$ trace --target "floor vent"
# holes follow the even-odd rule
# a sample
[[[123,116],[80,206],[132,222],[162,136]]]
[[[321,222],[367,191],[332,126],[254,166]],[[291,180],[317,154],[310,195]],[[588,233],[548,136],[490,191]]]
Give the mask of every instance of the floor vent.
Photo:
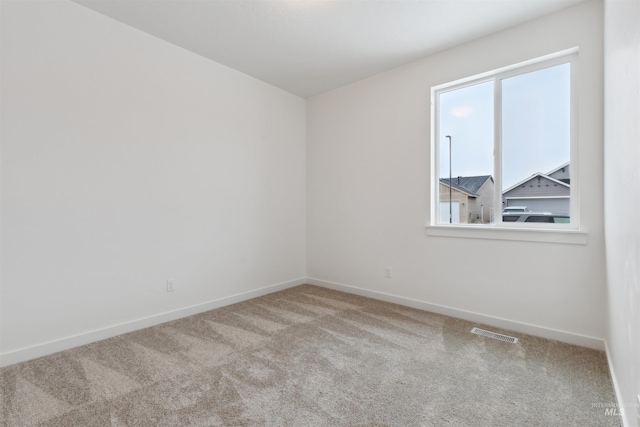
[[[518,339],[514,337],[512,337],[498,333],[485,330],[477,328],[474,327],[471,331],[471,333],[472,333],[499,340],[511,343],[517,343]]]

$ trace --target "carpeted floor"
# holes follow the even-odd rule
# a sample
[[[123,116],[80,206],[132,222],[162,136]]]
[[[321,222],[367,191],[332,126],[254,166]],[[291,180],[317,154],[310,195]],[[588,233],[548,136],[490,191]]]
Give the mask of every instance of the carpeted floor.
[[[578,426],[620,426],[619,417],[606,415],[603,405],[615,402],[604,352],[513,333],[520,341],[512,344],[469,333],[474,323],[313,286],[305,285],[5,368],[0,371],[2,426],[361,426]]]

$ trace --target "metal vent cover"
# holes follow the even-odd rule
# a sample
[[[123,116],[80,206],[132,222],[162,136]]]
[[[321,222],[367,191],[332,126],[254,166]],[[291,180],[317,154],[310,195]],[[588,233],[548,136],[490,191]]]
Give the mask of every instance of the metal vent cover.
[[[471,331],[472,333],[499,340],[506,342],[513,343],[517,343],[519,339],[491,331],[489,331],[474,327]]]

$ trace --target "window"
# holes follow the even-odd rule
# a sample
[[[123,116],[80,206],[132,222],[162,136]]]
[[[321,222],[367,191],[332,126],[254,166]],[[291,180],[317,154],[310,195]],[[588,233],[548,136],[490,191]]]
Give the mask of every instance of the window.
[[[576,165],[574,89],[577,49],[440,86],[432,88],[433,112],[433,176],[432,225],[475,225],[487,227],[548,228],[578,229]],[[524,212],[541,215],[529,215],[525,221],[515,212]]]

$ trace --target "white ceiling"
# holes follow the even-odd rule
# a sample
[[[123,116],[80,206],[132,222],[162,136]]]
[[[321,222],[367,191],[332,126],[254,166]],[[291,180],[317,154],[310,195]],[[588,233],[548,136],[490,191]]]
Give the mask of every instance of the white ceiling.
[[[222,0],[75,0],[75,2],[169,42],[303,97],[309,97],[390,69],[478,37],[486,35],[578,3],[584,0],[264,0],[258,1]]]

